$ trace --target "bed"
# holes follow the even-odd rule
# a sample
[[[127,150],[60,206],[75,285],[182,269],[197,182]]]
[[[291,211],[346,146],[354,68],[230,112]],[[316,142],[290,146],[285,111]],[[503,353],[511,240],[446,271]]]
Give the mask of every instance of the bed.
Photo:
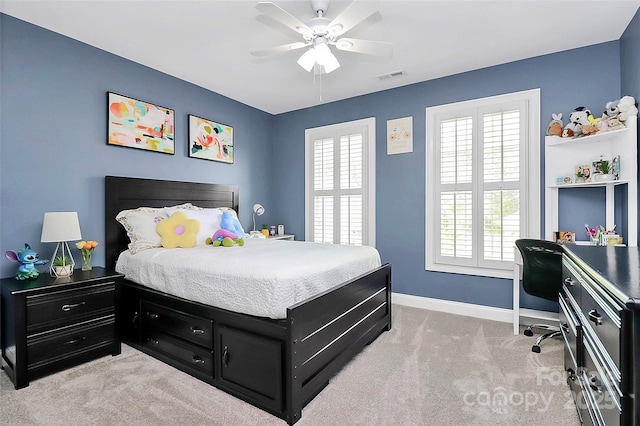
[[[391,329],[391,266],[385,263],[363,273],[295,303],[275,310],[273,314],[255,315],[213,305],[205,300],[197,301],[188,296],[171,294],[162,286],[141,285],[128,278],[133,277],[135,268],[123,281],[119,293],[118,327],[123,342],[274,415],[293,425],[301,418],[302,410],[328,383],[331,378],[367,345],[383,332]],[[105,232],[106,266],[114,267],[119,256],[127,250],[129,239],[123,227],[115,218],[119,212],[144,206],[163,207],[188,202],[204,208],[229,208],[238,211],[238,186],[228,185],[107,176],[105,180]],[[247,240],[247,252],[261,244],[269,243],[284,250],[287,244],[299,244],[285,241],[255,242]],[[227,247],[214,250],[232,250]]]

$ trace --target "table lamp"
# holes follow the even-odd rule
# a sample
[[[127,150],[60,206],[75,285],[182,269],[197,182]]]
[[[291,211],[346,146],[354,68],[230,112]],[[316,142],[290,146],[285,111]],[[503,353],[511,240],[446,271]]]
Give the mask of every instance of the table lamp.
[[[48,212],[44,214],[41,238],[41,242],[46,243],[56,242],[57,244],[50,263],[50,272],[51,276],[59,276],[55,266],[55,258],[61,256],[69,260],[69,264],[72,272],[75,265],[74,259],[67,242],[80,240],[82,239],[77,212]]]
[[[255,218],[256,215],[261,216],[265,211],[264,207],[260,204],[254,204],[253,209],[253,229],[254,233],[256,231]]]

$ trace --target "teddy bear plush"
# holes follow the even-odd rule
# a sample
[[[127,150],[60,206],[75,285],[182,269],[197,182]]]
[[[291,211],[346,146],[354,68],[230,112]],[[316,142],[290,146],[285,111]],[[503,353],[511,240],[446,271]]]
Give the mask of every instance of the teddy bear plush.
[[[625,96],[620,99],[618,106],[619,111],[618,118],[623,122],[637,115],[638,111],[637,107],[638,105],[633,97],[629,96]]]
[[[590,124],[588,117],[591,115],[591,111],[585,107],[576,107],[569,117],[569,121],[573,124],[572,129],[574,132],[574,136],[581,136],[583,127]]]

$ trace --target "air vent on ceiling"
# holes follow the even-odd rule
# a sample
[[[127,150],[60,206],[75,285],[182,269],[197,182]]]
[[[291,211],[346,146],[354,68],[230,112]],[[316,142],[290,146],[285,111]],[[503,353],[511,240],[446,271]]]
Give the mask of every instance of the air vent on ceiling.
[[[392,78],[395,78],[406,75],[405,71],[403,70],[397,70],[399,71],[395,71],[379,75],[376,77],[380,80],[384,80]]]

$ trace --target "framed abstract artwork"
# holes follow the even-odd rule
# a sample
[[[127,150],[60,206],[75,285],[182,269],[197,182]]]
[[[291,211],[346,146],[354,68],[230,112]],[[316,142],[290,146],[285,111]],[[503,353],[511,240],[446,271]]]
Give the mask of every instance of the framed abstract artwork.
[[[117,94],[108,92],[108,145],[115,145],[175,155],[174,124],[174,110]]]
[[[233,128],[230,126],[192,115],[189,115],[189,140],[188,153],[190,157],[229,163],[234,163]]]

